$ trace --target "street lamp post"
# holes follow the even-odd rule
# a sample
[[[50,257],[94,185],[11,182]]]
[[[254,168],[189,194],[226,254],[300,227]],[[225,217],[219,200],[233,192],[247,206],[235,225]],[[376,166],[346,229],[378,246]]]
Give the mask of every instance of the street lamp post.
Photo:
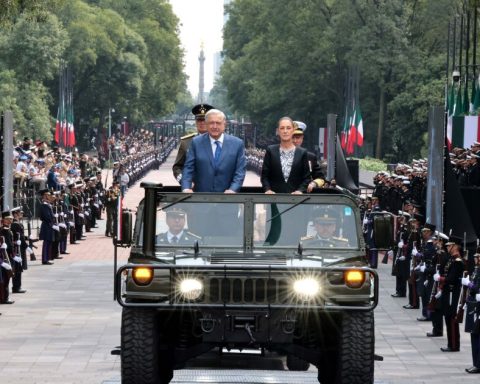
[[[109,158],[109,165],[111,165],[111,148],[110,144],[111,132],[111,113],[114,113],[115,111],[114,109],[109,107],[108,120],[108,141],[107,139]]]

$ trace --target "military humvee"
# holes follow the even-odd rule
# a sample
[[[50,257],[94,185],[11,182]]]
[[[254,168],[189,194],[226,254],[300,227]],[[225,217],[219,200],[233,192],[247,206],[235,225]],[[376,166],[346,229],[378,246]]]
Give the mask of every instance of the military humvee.
[[[132,237],[130,213],[123,213],[122,245],[131,245],[131,253],[127,264],[118,269],[115,280],[117,301],[123,306],[121,332],[121,366],[122,384],[169,383],[175,369],[191,359],[212,350],[254,349],[278,352],[286,357],[286,365],[291,370],[307,370],[310,363],[318,367],[318,380],[322,383],[374,383],[374,311],[378,298],[378,275],[367,263],[359,210],[353,198],[332,190],[307,195],[263,194],[259,188],[244,189],[238,194],[182,193],[177,188],[144,182],[145,196],[138,208]],[[378,221],[377,244],[385,243],[384,234],[390,231],[388,220]],[[321,215],[329,217],[330,239],[323,233]]]

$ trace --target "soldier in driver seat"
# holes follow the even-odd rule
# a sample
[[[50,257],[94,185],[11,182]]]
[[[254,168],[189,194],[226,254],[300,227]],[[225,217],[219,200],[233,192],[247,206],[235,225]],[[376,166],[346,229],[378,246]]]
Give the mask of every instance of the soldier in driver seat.
[[[314,210],[313,221],[316,233],[314,236],[308,236],[301,238],[304,247],[348,247],[348,239],[340,237],[336,237],[338,222],[338,215],[333,209],[324,207]]]
[[[166,210],[166,222],[168,227],[168,231],[160,234],[156,236],[156,244],[186,245],[193,245],[195,240],[200,241],[202,238],[188,231],[185,225],[186,221],[186,212],[182,209],[177,207],[173,207]]]

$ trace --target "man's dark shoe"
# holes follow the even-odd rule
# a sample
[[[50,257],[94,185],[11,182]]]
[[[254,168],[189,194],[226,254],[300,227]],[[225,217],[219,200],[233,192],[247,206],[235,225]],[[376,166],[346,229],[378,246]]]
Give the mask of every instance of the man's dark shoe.
[[[480,373],[480,368],[474,367],[469,368],[465,369],[465,370],[467,373],[476,374]]]
[[[405,305],[404,304],[403,308],[408,309],[419,309],[419,306],[413,306],[409,304]]]
[[[429,337],[443,337],[443,334],[441,333],[431,332],[427,332],[426,336]]]
[[[421,317],[417,318],[417,321],[431,321],[431,319],[424,317]]]
[[[45,262],[42,262],[43,265],[53,265],[53,263],[49,261]]]
[[[17,293],[21,294],[22,293],[26,293],[26,290],[22,289],[17,289],[19,290],[12,290],[12,293]]]
[[[55,259],[62,259],[64,258],[60,256],[56,256],[56,257],[53,258]]]
[[[30,257],[30,261],[36,261],[36,259],[35,255],[32,254]]]
[[[2,304],[12,304],[16,301],[8,300],[1,303]]]
[[[61,252],[61,254],[66,254],[67,255],[71,253],[69,252]]]
[[[458,349],[452,349],[449,347],[442,347],[439,349],[443,352],[457,352],[460,350]]]
[[[397,298],[406,297],[406,295],[401,295],[397,293],[393,294],[391,294],[391,297]]]

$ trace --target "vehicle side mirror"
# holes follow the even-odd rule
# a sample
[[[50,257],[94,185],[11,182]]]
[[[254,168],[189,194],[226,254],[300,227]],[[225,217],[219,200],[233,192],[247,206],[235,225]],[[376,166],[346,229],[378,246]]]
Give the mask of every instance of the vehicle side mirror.
[[[130,247],[132,243],[132,224],[133,220],[132,216],[133,216],[131,211],[127,209],[123,209],[121,215],[121,222],[119,226],[118,221],[118,214],[117,216],[115,228],[114,233],[115,233],[114,242],[115,240],[115,245],[125,247]],[[120,229],[120,233],[116,233],[119,231]]]
[[[389,214],[384,214],[380,213],[374,215],[373,230],[373,234],[376,248],[379,250],[387,250],[391,248],[394,244],[394,229],[393,216]]]

